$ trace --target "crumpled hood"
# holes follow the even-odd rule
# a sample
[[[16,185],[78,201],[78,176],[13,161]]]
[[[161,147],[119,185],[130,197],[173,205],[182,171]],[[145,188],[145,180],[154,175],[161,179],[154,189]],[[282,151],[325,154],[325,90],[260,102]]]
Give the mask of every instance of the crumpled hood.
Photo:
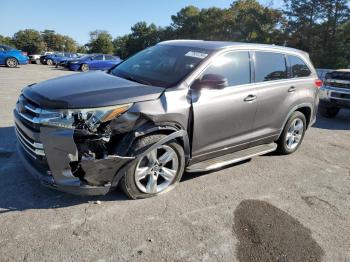
[[[93,71],[95,72],[80,73],[68,76],[61,77],[49,80],[26,87],[23,91],[23,95],[38,104],[43,108],[58,108],[65,109],[101,107],[156,99],[162,94],[165,88],[144,85],[114,76],[102,71]]]

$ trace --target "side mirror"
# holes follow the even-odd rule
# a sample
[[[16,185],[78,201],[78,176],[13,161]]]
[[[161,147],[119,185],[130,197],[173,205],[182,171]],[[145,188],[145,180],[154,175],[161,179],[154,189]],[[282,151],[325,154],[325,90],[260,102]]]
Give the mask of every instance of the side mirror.
[[[225,77],[220,75],[214,74],[206,74],[200,79],[195,80],[195,81],[192,85],[192,89],[196,89],[198,90],[203,88],[216,89],[220,89],[224,88],[228,86],[228,79]]]

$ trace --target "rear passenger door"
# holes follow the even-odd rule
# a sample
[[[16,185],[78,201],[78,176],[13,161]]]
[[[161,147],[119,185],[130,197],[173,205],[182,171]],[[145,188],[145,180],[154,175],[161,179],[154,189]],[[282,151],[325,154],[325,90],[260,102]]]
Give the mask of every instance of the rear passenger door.
[[[288,78],[287,62],[286,57],[283,53],[268,52],[262,51],[255,51],[254,56],[255,84],[256,82],[258,107],[256,117],[254,123],[254,136],[257,140],[250,146],[274,141],[279,135],[286,116],[298,99],[295,86],[293,86]]]
[[[113,66],[117,64],[117,60],[116,57],[115,57],[111,55],[105,55],[105,59],[104,63],[105,61],[103,68],[101,69],[106,70],[107,70],[111,68]]]

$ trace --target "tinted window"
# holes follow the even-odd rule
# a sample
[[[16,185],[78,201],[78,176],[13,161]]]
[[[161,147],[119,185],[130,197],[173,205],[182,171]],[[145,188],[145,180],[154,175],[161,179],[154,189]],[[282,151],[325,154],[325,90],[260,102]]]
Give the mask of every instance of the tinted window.
[[[15,50],[14,48],[6,45],[0,45],[0,49],[2,49],[2,51],[6,51]]]
[[[275,80],[283,79],[287,78],[287,73],[284,55],[282,54],[266,52],[255,52],[255,81],[258,82],[268,81]]]
[[[250,83],[250,69],[249,52],[231,52],[216,58],[214,58],[211,64],[205,71],[202,75],[203,76],[207,74],[214,74],[218,75],[223,76],[228,79],[228,86],[232,86]]]
[[[103,60],[103,55],[98,55],[94,57],[94,60]]]
[[[116,58],[115,57],[110,55],[106,55],[105,58],[105,60],[116,60]]]
[[[288,56],[289,61],[291,68],[292,73],[292,77],[305,77],[310,75],[311,73],[310,69],[307,66],[304,62],[303,60],[298,57],[294,56]]]
[[[192,47],[163,44],[160,44],[146,49],[129,58],[113,69],[112,74],[129,79],[132,78],[136,81],[147,83],[150,85],[154,85],[164,87],[170,87],[175,85],[191,72],[204,60],[209,56],[212,51],[207,49]]]

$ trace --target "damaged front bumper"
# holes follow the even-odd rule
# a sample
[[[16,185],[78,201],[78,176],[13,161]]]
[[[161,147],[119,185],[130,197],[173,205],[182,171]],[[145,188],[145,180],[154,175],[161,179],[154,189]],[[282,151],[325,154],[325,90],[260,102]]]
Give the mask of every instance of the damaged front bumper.
[[[87,149],[88,154],[80,148],[76,138],[77,134],[75,128],[69,128],[40,125],[33,114],[37,113],[39,109],[29,105],[25,100],[23,105],[17,106],[14,111],[15,129],[18,142],[18,149],[19,155],[27,170],[35,177],[40,180],[43,185],[68,193],[82,195],[103,195],[107,193],[116,186],[114,182],[116,175],[121,168],[134,159],[134,157],[119,156],[115,154],[111,155],[107,154],[98,157]],[[79,142],[84,143],[84,141]]]

